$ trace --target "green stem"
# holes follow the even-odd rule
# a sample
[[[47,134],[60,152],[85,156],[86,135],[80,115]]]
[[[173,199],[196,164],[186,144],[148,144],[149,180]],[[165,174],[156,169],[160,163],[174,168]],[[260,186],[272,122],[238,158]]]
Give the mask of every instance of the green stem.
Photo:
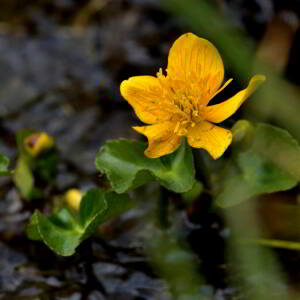
[[[157,205],[157,214],[156,212],[157,218],[157,222],[158,226],[162,229],[167,229],[169,226],[168,213],[169,203],[168,192],[165,188],[161,187],[161,194],[158,200]]]
[[[286,249],[300,251],[300,242],[296,242],[280,240],[272,239],[265,239],[262,238],[258,239],[246,239],[240,240],[246,243],[255,244],[276,248]]]

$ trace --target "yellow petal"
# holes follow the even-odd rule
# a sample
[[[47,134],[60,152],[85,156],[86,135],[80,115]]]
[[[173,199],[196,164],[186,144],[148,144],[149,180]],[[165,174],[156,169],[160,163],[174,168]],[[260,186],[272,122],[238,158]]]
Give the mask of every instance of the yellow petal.
[[[255,91],[265,80],[265,76],[261,75],[255,75],[251,80],[247,88],[239,92],[228,100],[216,105],[208,106],[204,108],[204,119],[214,123],[218,123],[223,121],[233,115],[245,100],[252,95]]]
[[[147,136],[149,145],[145,151],[145,155],[150,158],[155,158],[171,153],[177,149],[180,145],[180,137],[173,132],[175,127],[174,123],[168,122],[147,126],[137,127],[133,127],[133,129],[142,134]]]
[[[224,66],[220,55],[217,49],[208,40],[198,37],[191,33],[186,33],[178,38],[174,43],[170,51],[168,59],[168,76],[173,79],[182,80],[183,82],[187,82],[198,85],[199,89],[199,93],[202,93],[209,97],[213,95],[218,89],[223,81],[224,73]]]
[[[188,138],[188,142],[190,146],[197,148],[202,148],[208,151],[211,156],[215,159],[219,158],[223,154],[230,144],[232,140],[232,134],[230,131],[205,121],[203,121],[194,127],[190,127],[187,134]]]
[[[161,86],[157,78],[152,76],[137,76],[129,78],[121,83],[120,90],[122,95],[134,109],[136,114],[141,121],[148,124],[154,124],[166,120],[169,116],[169,114],[165,112],[160,104],[160,99],[163,93]]]

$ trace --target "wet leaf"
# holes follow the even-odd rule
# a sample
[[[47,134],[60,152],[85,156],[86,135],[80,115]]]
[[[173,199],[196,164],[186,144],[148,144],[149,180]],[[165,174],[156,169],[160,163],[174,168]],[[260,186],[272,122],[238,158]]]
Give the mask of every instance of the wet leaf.
[[[122,139],[107,142],[100,150],[96,159],[96,166],[99,171],[106,174],[110,182],[112,187],[117,193],[121,193],[137,187],[155,180],[159,180],[160,184],[168,189],[179,193],[187,191],[192,188],[195,178],[195,171],[192,153],[190,148],[184,141],[179,149],[170,155],[155,159],[146,157],[144,154],[147,144],[141,142]]]
[[[73,215],[68,209],[64,208],[54,213],[49,217],[44,216],[41,212],[35,211],[27,228],[27,233],[28,237],[34,240],[41,240],[52,250],[58,254],[64,256],[68,256],[74,254],[76,248],[81,242],[87,238],[94,232],[98,225],[102,224],[110,218],[118,215],[133,207],[133,202],[129,199],[128,195],[120,195],[113,192],[107,193],[106,191],[99,189],[95,189],[87,192],[82,199],[78,215]]]

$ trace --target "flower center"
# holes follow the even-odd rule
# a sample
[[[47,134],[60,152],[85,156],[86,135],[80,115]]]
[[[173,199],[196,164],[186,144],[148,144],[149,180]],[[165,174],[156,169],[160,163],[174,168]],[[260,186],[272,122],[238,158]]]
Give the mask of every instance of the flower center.
[[[202,103],[203,97],[205,97],[206,93],[201,94],[201,89],[197,86],[197,95],[192,84],[189,85],[185,82],[167,77],[162,74],[162,68],[157,74],[157,77],[162,87],[163,95],[163,105],[167,105],[172,107],[172,112],[170,117],[176,124],[174,131],[177,134],[181,136],[186,134],[188,130],[188,127],[194,127],[198,123],[204,120],[203,109],[205,105],[198,103]]]

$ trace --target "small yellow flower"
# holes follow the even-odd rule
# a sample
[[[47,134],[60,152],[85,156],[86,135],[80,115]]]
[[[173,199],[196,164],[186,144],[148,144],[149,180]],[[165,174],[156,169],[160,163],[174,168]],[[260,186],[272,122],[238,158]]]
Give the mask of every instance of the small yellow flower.
[[[191,33],[187,33],[177,39],[170,50],[168,61],[167,76],[160,70],[156,77],[150,76],[136,76],[122,82],[120,89],[122,95],[134,109],[138,117],[149,126],[133,127],[137,132],[147,136],[149,145],[145,152],[146,157],[155,158],[174,152],[180,145],[182,135],[186,136],[190,146],[207,150],[214,159],[219,158],[231,143],[233,133],[212,123],[219,123],[230,117],[241,105],[258,87],[266,78],[262,75],[257,75],[252,78],[247,88],[241,91],[223,103],[208,106],[210,100],[227,86],[233,79],[228,80],[220,89],[224,76],[224,68],[222,60],[218,51],[210,42]]]
[[[38,156],[41,153],[53,147],[54,145],[54,140],[51,136],[44,132],[40,132],[38,133],[34,133],[27,137],[24,141],[24,145],[26,150],[34,157]]]

